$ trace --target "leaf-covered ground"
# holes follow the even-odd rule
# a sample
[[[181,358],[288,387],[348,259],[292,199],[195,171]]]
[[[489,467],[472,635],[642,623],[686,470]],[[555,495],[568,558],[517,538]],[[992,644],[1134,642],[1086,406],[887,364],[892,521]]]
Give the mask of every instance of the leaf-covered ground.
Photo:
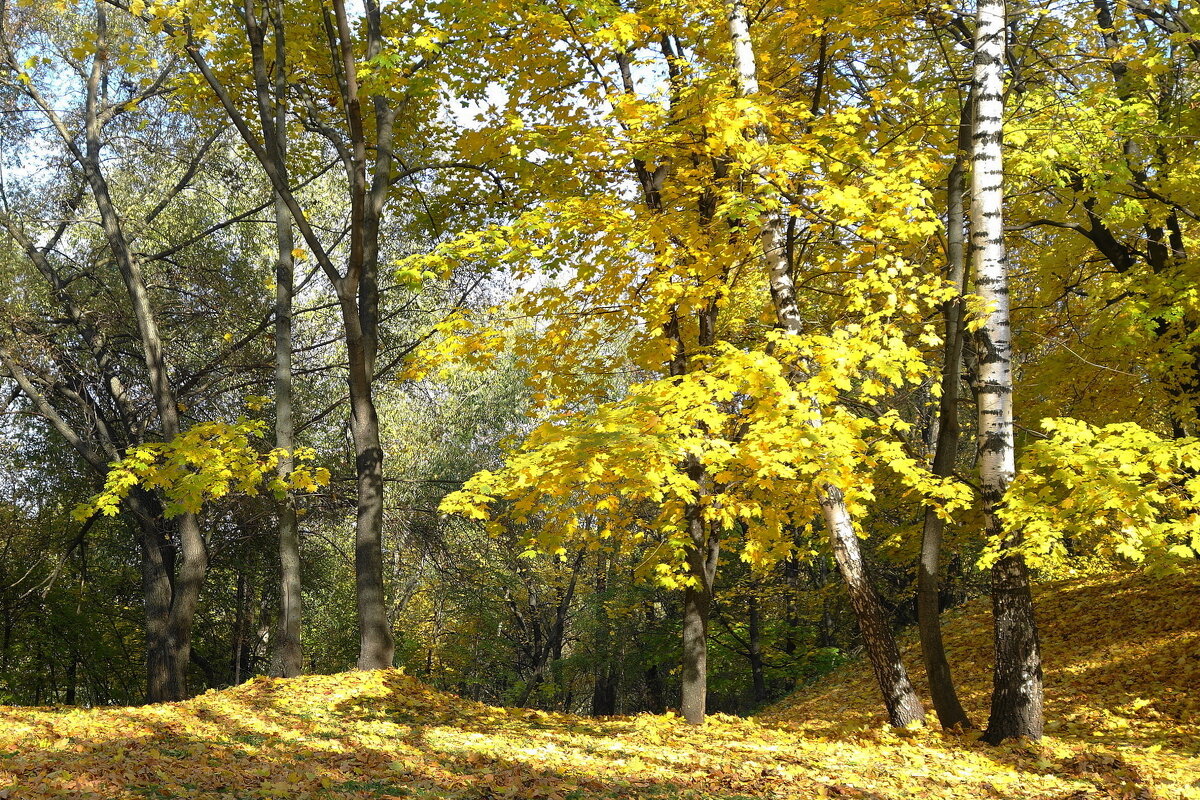
[[[885,728],[868,670],[854,664],[752,720],[718,716],[701,730],[688,729],[672,716],[594,719],[488,707],[446,695],[398,672],[369,672],[285,680],[260,679],[230,690],[211,692],[183,704],[89,710],[0,708],[0,798],[204,798],[208,800],[410,798],[837,798],[1116,798],[1200,800],[1200,574],[1155,581],[1142,577],[1045,587],[1040,591],[1050,733],[1041,745],[1011,744],[995,748],[933,729],[897,732]],[[948,616],[947,641],[969,707],[978,721],[984,718],[990,649],[989,615],[983,603]]]

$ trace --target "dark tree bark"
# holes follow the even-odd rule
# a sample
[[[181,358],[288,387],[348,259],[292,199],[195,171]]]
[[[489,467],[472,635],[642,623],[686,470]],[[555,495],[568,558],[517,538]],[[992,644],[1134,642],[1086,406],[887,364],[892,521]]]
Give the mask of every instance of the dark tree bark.
[[[953,476],[959,442],[959,395],[964,331],[962,324],[963,301],[961,295],[964,286],[966,267],[964,228],[964,159],[970,147],[970,98],[965,101],[954,162],[949,176],[947,190],[947,247],[949,278],[960,294],[944,305],[945,339],[940,401],[934,424],[936,444],[931,471],[938,477]],[[919,634],[932,701],[942,727],[948,729],[973,727],[957,696],[944,646],[940,622],[939,585],[939,565],[945,522],[930,505],[925,511],[918,573],[917,608]]]
[[[835,531],[832,536],[834,556],[846,585],[848,594],[863,641],[892,724],[899,727],[923,721],[924,710],[908,677],[886,613],[868,577],[856,534],[852,528]],[[826,490],[826,502],[841,504],[842,500],[839,491],[831,487]],[[849,528],[849,517],[845,516],[845,524]]]
[[[748,658],[751,668],[753,699],[755,705],[760,705],[766,702],[768,697],[765,674],[765,666],[762,650],[762,626],[761,611],[757,593],[757,586],[752,580],[748,602]]]
[[[666,690],[659,663],[652,663],[645,668],[644,675],[647,703],[647,709],[651,712],[657,714],[665,713],[667,706]],[[652,603],[646,606],[646,621],[652,629],[660,623]]]
[[[612,621],[608,613],[606,602],[610,575],[616,562],[619,550],[606,557],[602,554],[596,558],[596,569],[592,600],[597,617],[596,657],[594,671],[591,710],[593,716],[609,716],[617,713],[618,690],[621,674],[619,667],[622,649],[621,645],[614,641]]]
[[[983,738],[993,745],[1010,738],[1040,739],[1043,731],[1042,667],[1027,566],[1022,555],[1004,555],[992,568],[992,603],[995,620],[995,652],[994,685],[988,726]]]
[[[597,671],[593,688],[592,703],[592,716],[609,716],[617,714],[617,706],[619,679],[620,675],[615,665],[610,662],[605,664]]]
[[[202,44],[191,37],[186,50],[291,214],[293,223],[337,294],[343,325],[350,404],[350,426],[354,448],[357,485],[357,511],[355,531],[355,573],[360,642],[358,665],[360,669],[391,668],[394,657],[394,641],[387,609],[382,560],[384,459],[373,392],[376,357],[379,349],[378,312],[379,229],[391,181],[393,134],[396,111],[381,95],[371,95],[373,141],[368,144],[365,113],[357,79],[359,65],[354,51],[352,27],[343,0],[333,0],[331,9],[325,9],[325,33],[348,129],[345,133],[318,124],[317,128],[338,152],[345,166],[350,208],[349,249],[344,272],[337,267],[288,184],[286,166],[273,140],[269,114],[263,114],[256,134],[205,57]],[[266,64],[261,45],[261,13],[255,0],[245,0],[244,15],[254,68],[266,74]],[[383,50],[381,9],[377,0],[366,0],[364,18],[366,34],[365,59],[373,59]],[[309,96],[302,96],[313,120],[322,114]],[[276,37],[284,36],[281,16],[276,27]]]

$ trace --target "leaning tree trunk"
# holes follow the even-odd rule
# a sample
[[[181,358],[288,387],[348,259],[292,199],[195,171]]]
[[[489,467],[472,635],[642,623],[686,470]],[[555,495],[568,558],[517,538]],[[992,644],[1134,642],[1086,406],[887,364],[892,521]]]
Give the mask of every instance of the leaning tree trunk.
[[[171,383],[163,344],[140,263],[129,244],[102,168],[102,124],[100,108],[103,90],[108,78],[106,15],[102,4],[96,7],[96,51],[89,76],[83,150],[79,150],[73,140],[67,142],[91,189],[108,247],[126,288],[140,340],[150,388],[157,410],[163,441],[170,441],[181,433],[179,406]],[[171,676],[165,681],[158,681],[153,674],[149,676],[148,699],[152,702],[184,699],[187,695],[186,674],[190,656],[192,626],[208,564],[206,546],[195,514],[183,514],[178,519],[178,567],[170,586],[170,605],[164,650],[173,654],[173,662],[163,667]],[[155,547],[143,547],[143,556],[152,555]]]
[[[1023,554],[1015,548],[1021,544],[1021,531],[1005,531],[996,511],[1015,472],[1009,304],[1006,255],[1004,250],[1002,169],[1003,63],[1005,51],[1005,0],[977,0],[973,92],[976,99],[974,118],[971,235],[976,292],[988,309],[976,334],[979,472],[988,537],[1000,542],[1004,550],[992,570],[995,651],[994,680],[990,719],[983,738],[992,743],[1015,737],[1041,738],[1042,731],[1042,669],[1027,568]]]
[[[936,420],[936,444],[932,467],[935,475],[946,477],[953,475],[960,437],[959,412],[959,393],[964,331],[962,327],[963,292],[966,262],[964,244],[964,158],[969,145],[971,98],[965,101],[956,151],[947,186],[947,250],[950,279],[959,293],[944,305],[945,336],[944,359],[941,378],[941,395]],[[926,506],[918,573],[917,606],[919,635],[933,704],[942,728],[973,728],[957,696],[944,646],[940,622],[939,585],[939,562],[945,523],[932,506]]]
[[[892,724],[901,727],[924,719],[924,709],[906,673],[885,612],[868,579],[855,530],[840,489],[827,484],[818,492],[822,514],[830,533],[835,558],[848,589],[852,605]],[[760,220],[759,238],[769,276],[769,284],[779,326],[793,336],[801,335],[803,327],[789,265],[785,256],[785,231],[779,215],[768,211]],[[746,11],[741,0],[733,0],[728,5],[728,26],[733,45],[739,96],[751,96],[758,93],[757,71]],[[761,146],[769,144],[766,126],[759,125],[754,137]],[[755,170],[762,185],[769,185],[768,168],[761,167]],[[814,404],[811,418],[813,427],[821,427],[820,409]]]
[[[830,529],[834,556],[847,587],[849,598],[892,726],[904,726],[924,720],[924,709],[908,677],[886,613],[869,579],[853,525],[840,490],[830,485],[823,489],[820,501],[825,522]]]

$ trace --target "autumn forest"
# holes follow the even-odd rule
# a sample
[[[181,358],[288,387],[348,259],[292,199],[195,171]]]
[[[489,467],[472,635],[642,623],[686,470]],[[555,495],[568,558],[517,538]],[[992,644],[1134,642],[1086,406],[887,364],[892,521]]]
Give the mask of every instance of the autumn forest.
[[[0,621],[0,798],[764,798],[1200,798],[1200,12],[1185,0],[754,0],[238,0],[0,0]]]

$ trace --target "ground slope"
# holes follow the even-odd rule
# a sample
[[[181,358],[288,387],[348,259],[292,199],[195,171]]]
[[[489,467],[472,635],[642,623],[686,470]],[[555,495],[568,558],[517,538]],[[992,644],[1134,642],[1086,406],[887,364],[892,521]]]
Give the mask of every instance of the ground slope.
[[[418,798],[802,798],[837,797],[897,800],[910,797],[1200,800],[1200,574],[1157,581],[1138,578],[1042,587],[1040,609],[1048,670],[1047,691],[1051,733],[1042,745],[982,746],[973,735],[950,736],[934,730],[895,732],[885,728],[869,673],[855,664],[753,720],[718,716],[701,730],[688,729],[674,716],[592,719],[488,707],[441,693],[396,671],[257,681],[178,704],[108,710],[0,708],[0,797],[34,800],[49,798],[203,798],[207,800]],[[988,676],[990,624],[984,605],[950,615],[946,629],[950,653],[976,719],[982,719]]]

